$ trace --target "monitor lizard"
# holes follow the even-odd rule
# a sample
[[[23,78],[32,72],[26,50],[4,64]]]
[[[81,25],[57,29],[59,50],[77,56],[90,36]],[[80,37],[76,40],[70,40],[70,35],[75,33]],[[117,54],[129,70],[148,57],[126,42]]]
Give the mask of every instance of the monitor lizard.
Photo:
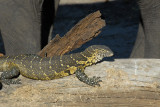
[[[99,83],[100,81],[101,83],[100,77],[95,77],[89,78],[84,72],[84,70],[86,67],[96,63],[99,61],[100,61],[105,57],[109,57],[113,56],[113,53],[109,47],[102,45],[92,45],[84,50],[83,52],[75,53],[66,55],[50,57],[41,57],[35,54],[28,54],[13,56],[6,56],[0,57],[0,70],[2,73],[0,77],[0,80],[1,82],[9,85],[10,84],[21,84],[20,79],[16,79],[14,78],[20,75],[31,79],[42,80],[50,80],[55,79],[74,74],[75,73],[77,78],[81,81],[91,86],[96,86],[96,85],[100,86]]]

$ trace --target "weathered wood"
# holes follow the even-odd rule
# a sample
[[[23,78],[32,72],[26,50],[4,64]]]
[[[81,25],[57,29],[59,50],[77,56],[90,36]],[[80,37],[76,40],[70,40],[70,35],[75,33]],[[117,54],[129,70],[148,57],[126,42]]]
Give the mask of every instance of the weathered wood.
[[[22,80],[22,84],[18,85],[12,85],[8,86],[4,85],[3,89],[0,92],[0,106],[7,107],[11,105],[14,106],[50,106],[74,106],[78,107],[101,106],[106,107],[111,106],[111,107],[115,106],[119,106],[126,107],[126,106],[133,107],[158,107],[160,104],[160,59],[118,59],[112,62],[104,61],[93,66],[87,67],[85,71],[87,75],[92,76],[100,76],[103,82],[102,82],[100,87],[92,87],[85,84],[79,81],[74,75],[62,78],[49,81],[40,81],[28,79],[21,76],[20,77]]]
[[[96,12],[90,14],[83,19],[77,24],[67,33],[62,38],[58,36],[57,36],[52,40],[51,40],[49,44],[41,50],[38,54],[39,55],[43,57],[45,56],[45,53],[47,53],[47,56],[50,57],[56,55],[62,55],[68,52],[80,47],[83,44],[89,41],[95,37],[101,32],[101,28],[105,26],[105,22],[102,18],[101,20],[101,15],[100,11],[96,11]]]
[[[4,54],[0,53],[0,57],[4,56]]]

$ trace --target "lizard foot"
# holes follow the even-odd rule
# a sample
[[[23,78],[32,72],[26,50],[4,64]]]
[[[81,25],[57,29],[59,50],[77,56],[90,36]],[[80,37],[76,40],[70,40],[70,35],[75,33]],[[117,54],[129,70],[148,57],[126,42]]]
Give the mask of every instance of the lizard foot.
[[[86,84],[93,86],[97,86],[95,85],[100,86],[99,82],[102,82],[103,81],[99,79],[101,78],[99,77],[94,76],[91,78],[89,78],[85,81],[89,82]]]
[[[21,84],[21,79],[2,79],[1,82],[8,85],[13,84]]]
[[[100,80],[100,77],[93,76],[95,77],[90,78],[83,72],[82,71],[80,68],[77,68],[77,71],[74,73],[76,73],[76,77],[81,81],[91,86],[97,86],[95,85],[100,86],[99,82],[102,82],[102,80]]]

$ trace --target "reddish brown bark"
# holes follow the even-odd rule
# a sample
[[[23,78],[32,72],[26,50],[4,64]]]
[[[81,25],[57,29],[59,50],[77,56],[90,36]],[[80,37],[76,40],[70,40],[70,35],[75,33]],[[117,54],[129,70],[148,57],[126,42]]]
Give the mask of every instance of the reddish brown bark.
[[[43,57],[45,56],[45,53],[47,53],[47,57],[49,57],[57,55],[62,55],[68,52],[80,47],[85,43],[91,40],[95,37],[101,32],[101,28],[105,26],[105,22],[102,18],[101,20],[101,15],[100,11],[96,11],[96,12],[90,14],[80,21],[68,32],[62,37],[61,37],[58,35],[46,45],[38,54],[39,55]]]

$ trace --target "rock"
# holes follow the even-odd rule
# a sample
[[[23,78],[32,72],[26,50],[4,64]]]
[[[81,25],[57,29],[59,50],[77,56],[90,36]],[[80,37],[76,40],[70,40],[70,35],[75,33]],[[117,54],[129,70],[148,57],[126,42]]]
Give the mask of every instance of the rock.
[[[3,85],[3,87],[0,91],[0,106],[6,107],[11,106],[47,106],[47,107],[54,106],[104,106],[116,106],[120,105],[127,106],[133,105],[131,106],[155,106],[160,105],[160,59],[117,59],[114,61],[104,61],[86,68],[85,71],[88,76],[100,76],[102,80],[101,87],[92,87],[85,84],[79,81],[74,75],[58,79],[47,81],[41,81],[28,79],[24,77],[20,76],[19,78],[22,80],[22,84],[14,85]]]

